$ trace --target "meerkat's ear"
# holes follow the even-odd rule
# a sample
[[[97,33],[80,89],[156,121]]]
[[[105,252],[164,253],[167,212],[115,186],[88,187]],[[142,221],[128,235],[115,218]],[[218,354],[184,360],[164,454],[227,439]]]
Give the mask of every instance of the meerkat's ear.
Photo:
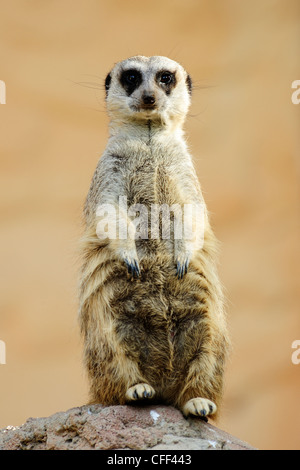
[[[186,84],[190,95],[192,92],[192,80],[189,74],[187,74],[186,80]]]
[[[105,87],[106,97],[107,97],[111,82],[111,75],[110,73],[106,76],[105,83]]]

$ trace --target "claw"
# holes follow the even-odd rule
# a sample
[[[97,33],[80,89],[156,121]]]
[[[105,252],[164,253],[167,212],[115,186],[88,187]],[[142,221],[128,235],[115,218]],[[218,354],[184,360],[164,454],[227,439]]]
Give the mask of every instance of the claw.
[[[183,279],[184,274],[186,274],[188,270],[189,261],[187,259],[183,264],[178,261],[177,260],[176,273],[176,277],[179,279]]]
[[[137,261],[135,259],[133,262],[129,262],[128,258],[127,260],[126,258],[124,261],[126,265],[128,272],[132,277],[137,278],[140,276],[140,269]]]
[[[189,264],[188,259],[185,263],[185,274],[186,274],[188,270],[188,266]]]
[[[139,277],[140,275],[140,269],[137,261],[135,259],[134,264],[135,262],[135,271],[136,277]]]
[[[140,383],[142,384],[137,384],[134,386],[130,387],[127,391],[125,395],[127,401],[130,402],[138,400],[149,399],[150,399],[155,396],[155,391],[149,384],[145,383]]]

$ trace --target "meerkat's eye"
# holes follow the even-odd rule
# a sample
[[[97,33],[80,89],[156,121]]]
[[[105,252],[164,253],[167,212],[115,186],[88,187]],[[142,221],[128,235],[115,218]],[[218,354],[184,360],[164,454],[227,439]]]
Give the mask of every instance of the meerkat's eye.
[[[166,84],[170,84],[172,82],[173,78],[173,74],[169,72],[163,72],[160,79],[160,82]]]
[[[158,84],[161,85],[167,95],[169,95],[176,85],[176,74],[166,70],[164,70],[157,73],[156,78]]]
[[[137,82],[139,78],[139,75],[137,73],[133,72],[129,72],[125,75],[126,81],[130,84],[132,84]]]
[[[142,81],[142,75],[138,70],[134,69],[130,69],[122,72],[120,79],[120,81],[123,87],[129,96],[134,90],[138,88]]]

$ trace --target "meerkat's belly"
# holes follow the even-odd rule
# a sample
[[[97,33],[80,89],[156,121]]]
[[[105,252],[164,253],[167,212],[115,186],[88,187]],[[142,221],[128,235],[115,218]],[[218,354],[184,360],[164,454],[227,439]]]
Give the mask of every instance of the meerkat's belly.
[[[110,304],[112,316],[114,320],[116,336],[127,357],[136,362],[149,383],[161,384],[162,389],[166,387],[166,383],[181,380],[184,376],[187,365],[201,345],[206,312],[206,302],[201,277],[195,270],[182,280],[178,280],[175,274],[175,269],[167,256],[158,256],[148,257],[141,261],[141,273],[139,279],[130,279],[123,270],[115,278],[113,284],[113,296]]]

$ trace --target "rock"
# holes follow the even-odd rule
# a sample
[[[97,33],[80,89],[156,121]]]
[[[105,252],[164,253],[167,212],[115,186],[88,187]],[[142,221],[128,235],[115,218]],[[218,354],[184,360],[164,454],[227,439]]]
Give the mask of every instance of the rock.
[[[26,423],[18,427],[9,426],[5,429],[0,430],[0,450],[91,450],[95,449],[104,450],[130,450],[248,450],[253,449],[251,446],[209,424],[204,422],[197,418],[185,419],[176,408],[165,406],[148,406],[144,407],[132,406],[117,406],[105,407],[101,405],[87,405],[60,412],[45,418],[29,418]]]

